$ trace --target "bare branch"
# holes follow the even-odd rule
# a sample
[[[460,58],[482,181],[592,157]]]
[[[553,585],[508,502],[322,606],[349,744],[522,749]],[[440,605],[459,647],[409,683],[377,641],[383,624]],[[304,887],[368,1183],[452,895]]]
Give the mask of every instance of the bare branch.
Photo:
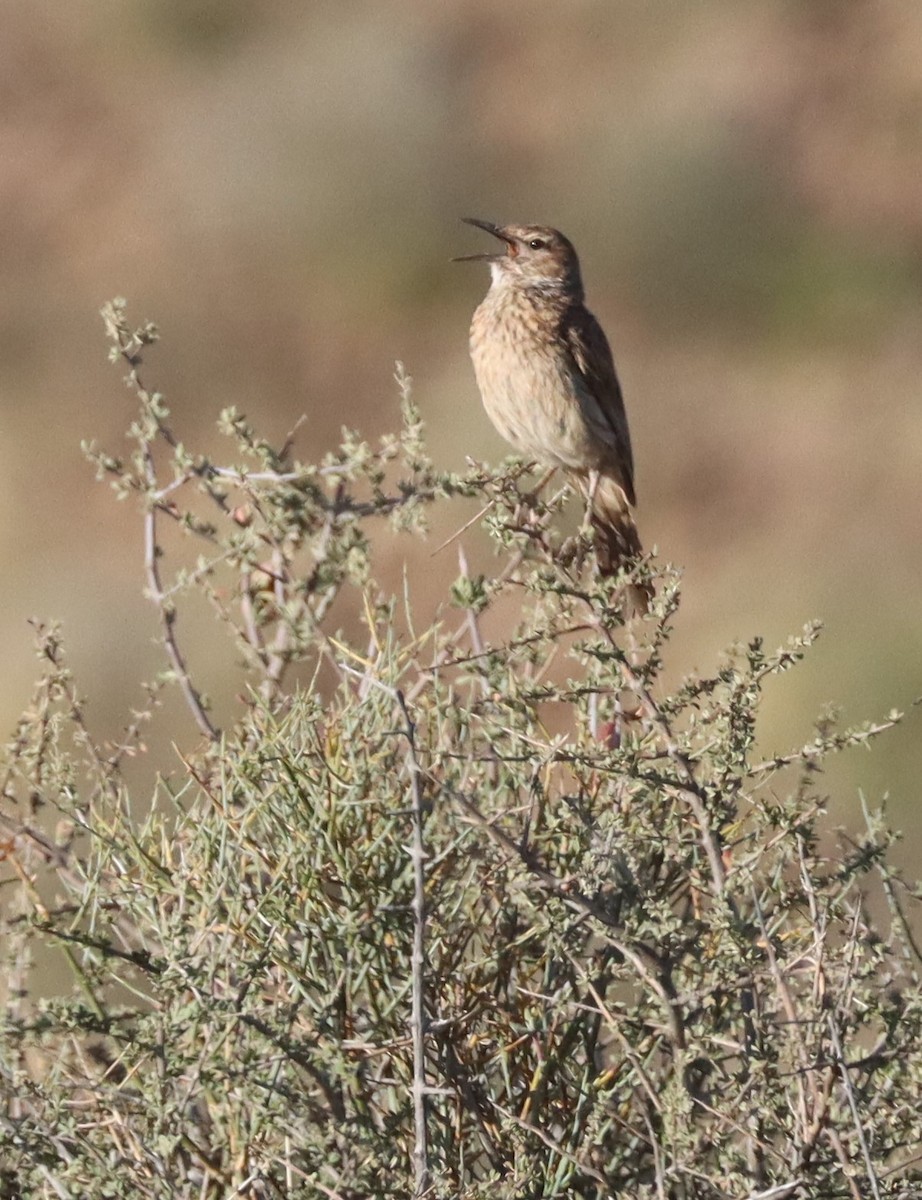
[[[424,837],[425,810],[421,782],[421,772],[416,749],[416,728],[403,693],[398,688],[395,695],[405,722],[405,735],[408,743],[407,764],[411,786],[413,834],[411,848],[414,884],[413,904],[412,989],[411,1025],[413,1042],[413,1094],[415,1137],[414,1156],[416,1198],[424,1196],[430,1186],[428,1135],[427,1089],[425,1063],[425,1043],[427,1020],[425,1008],[426,856]]]
[[[179,647],[176,635],[176,608],[165,597],[160,576],[159,557],[162,552],[157,542],[156,505],[149,503],[144,522],[145,536],[144,555],[149,594],[159,610],[163,632],[163,639],[167,654],[185,700],[201,732],[212,741],[220,740],[220,732],[210,719],[200,694],[192,682],[185,659]],[[156,483],[153,462],[149,447],[145,447],[145,457],[152,485]]]

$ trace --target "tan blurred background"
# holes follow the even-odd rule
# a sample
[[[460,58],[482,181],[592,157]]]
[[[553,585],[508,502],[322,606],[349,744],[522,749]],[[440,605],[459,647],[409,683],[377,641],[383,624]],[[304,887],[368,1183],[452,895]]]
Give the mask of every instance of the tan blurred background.
[[[107,357],[97,308],[114,294],[128,296],[132,319],[154,318],[164,334],[147,374],[164,391],[187,443],[213,445],[217,410],[236,403],[266,435],[279,440],[303,411],[302,454],[322,454],[345,421],[373,435],[396,425],[395,358],[408,364],[438,462],[459,466],[465,453],[495,461],[507,452],[481,411],[467,357],[467,322],[488,281],[483,267],[449,265],[449,256],[482,248],[481,236],[457,223],[461,215],[559,224],[580,248],[590,303],[609,332],[624,381],[633,432],[644,539],[685,569],[685,596],[668,674],[710,668],[725,645],[761,632],[772,647],[816,616],[828,629],[808,664],[772,687],[761,740],[772,751],[806,739],[820,707],[834,700],[851,721],[877,716],[922,694],[922,529],[922,7],[917,0],[573,0],[569,2],[379,0],[5,0],[0,9],[0,379],[2,390],[2,727],[12,728],[36,671],[25,618],[61,617],[95,730],[111,735],[158,662],[153,614],[142,596],[140,526],[134,504],[118,504],[79,454],[81,437],[119,449],[132,405]],[[913,832],[918,799],[918,719],[867,754],[851,755],[829,783],[845,799],[891,791],[893,820]],[[428,552],[406,544],[417,581],[432,573]],[[833,816],[855,819],[844,800]]]

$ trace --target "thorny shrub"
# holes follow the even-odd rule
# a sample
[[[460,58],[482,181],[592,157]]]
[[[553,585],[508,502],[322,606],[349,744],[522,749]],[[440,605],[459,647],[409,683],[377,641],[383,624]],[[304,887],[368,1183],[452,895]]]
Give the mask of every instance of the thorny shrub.
[[[912,906],[920,896],[887,865],[892,835],[873,812],[857,840],[828,832],[819,768],[828,755],[866,741],[898,719],[846,732],[822,723],[802,748],[761,762],[755,749],[756,714],[767,681],[798,663],[817,630],[770,654],[757,639],[670,693],[660,675],[679,592],[675,573],[637,564],[659,587],[652,613],[629,621],[622,610],[626,579],[598,579],[583,534],[561,538],[557,514],[564,500],[520,466],[441,473],[427,457],[407,378],[398,372],[404,428],[374,449],[352,433],[318,466],[266,445],[233,410],[220,417],[240,464],[221,467],[180,444],[163,402],[138,376],[153,327],[132,330],[120,301],[103,310],[108,333],[140,407],[126,461],[88,447],[97,469],[143,509],[148,594],[157,608],[168,665],[116,746],[96,741],[54,627],[37,629],[43,676],[4,756],[7,988],[1,1046],[0,1195],[8,1197],[629,1197],[633,1200],[824,1200],[922,1196],[922,996]],[[374,580],[372,549],[386,523],[420,536],[430,508],[472,496],[499,558],[488,578],[462,571],[436,622],[418,623],[406,596],[388,596]],[[221,733],[194,677],[182,636],[183,604],[203,594],[232,636],[247,695],[236,725]],[[129,796],[121,770],[170,684],[179,687],[202,744],[147,797]],[[43,995],[34,971],[54,953],[68,962],[74,984]],[[491,642],[483,627],[500,600],[518,616],[507,638]],[[358,636],[331,623],[349,605],[364,626]],[[200,558],[167,548],[177,531]]]

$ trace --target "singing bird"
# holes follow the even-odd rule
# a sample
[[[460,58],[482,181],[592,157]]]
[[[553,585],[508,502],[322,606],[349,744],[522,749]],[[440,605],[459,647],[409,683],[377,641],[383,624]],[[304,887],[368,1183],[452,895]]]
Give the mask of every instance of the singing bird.
[[[586,497],[600,572],[611,575],[643,553],[632,512],[635,501],[632,452],[624,403],[609,343],[597,320],[586,307],[578,255],[570,241],[558,230],[540,225],[498,225],[471,217],[463,220],[491,234],[502,243],[499,251],[459,256],[455,261],[487,261],[493,278],[488,293],[474,313],[470,334],[471,357],[484,406],[497,431],[523,456],[549,466],[564,468],[575,477]],[[633,607],[645,611],[652,595],[646,584],[631,587]]]

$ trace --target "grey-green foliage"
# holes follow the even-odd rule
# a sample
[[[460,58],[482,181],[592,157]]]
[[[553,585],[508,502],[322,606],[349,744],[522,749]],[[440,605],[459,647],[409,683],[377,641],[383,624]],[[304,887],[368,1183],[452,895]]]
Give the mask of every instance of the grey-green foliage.
[[[158,609],[169,666],[115,749],[95,743],[54,628],[37,631],[43,677],[8,749],[3,767],[9,988],[1,1044],[0,1195],[8,1197],[410,1197],[426,1184],[432,1197],[621,1197],[643,1200],[917,1197],[922,1187],[922,1008],[911,905],[919,898],[886,864],[892,836],[873,813],[861,838],[835,840],[824,824],[821,764],[829,754],[866,741],[893,722],[843,733],[824,722],[800,750],[760,763],[753,745],[762,688],[804,655],[816,629],[772,655],[757,640],[732,652],[715,673],[666,694],[659,677],[678,596],[675,575],[661,571],[653,614],[625,625],[622,580],[598,580],[582,538],[559,539],[560,498],[522,492],[523,469],[442,474],[429,462],[403,375],[404,431],[373,449],[352,433],[321,465],[303,465],[263,444],[235,412],[221,417],[246,466],[223,469],[185,449],[137,372],[154,330],[131,331],[118,304],[106,310],[108,328],[141,406],[130,460],[91,453],[122,494],[140,496],[148,540],[148,590]],[[373,579],[373,549],[383,518],[419,535],[428,507],[475,495],[499,557],[488,577],[461,572],[436,623],[419,627],[404,597],[387,597]],[[183,598],[203,591],[232,634],[251,697],[235,727],[219,733],[181,641]],[[128,795],[120,771],[170,684],[178,685],[204,743],[148,798]],[[33,974],[52,948],[71,963],[73,986],[42,996]],[[424,998],[423,1095],[414,1092],[413,979]],[[481,620],[499,602],[518,616],[506,641],[489,642]],[[414,908],[413,834],[425,839],[425,925]],[[328,625],[337,597],[363,615],[358,635]],[[310,686],[286,686],[290,667],[315,666]],[[413,938],[422,932],[425,959],[414,971]],[[201,558],[167,541],[180,529]]]

